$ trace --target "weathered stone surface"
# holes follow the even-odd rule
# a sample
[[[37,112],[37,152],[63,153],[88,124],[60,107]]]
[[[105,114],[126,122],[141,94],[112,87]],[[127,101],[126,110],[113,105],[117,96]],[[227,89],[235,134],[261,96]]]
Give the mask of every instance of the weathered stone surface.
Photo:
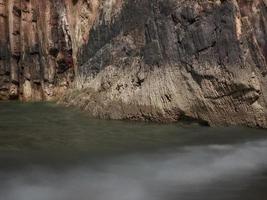
[[[267,127],[267,28],[267,0],[217,0],[213,1],[199,0],[51,0],[47,1],[27,0],[0,0],[0,99],[11,99],[19,97],[25,100],[49,99],[59,95],[62,103],[81,107],[93,116],[104,118],[167,121],[176,121],[184,119],[194,119],[212,125],[227,125],[236,124],[256,127]],[[75,81],[71,83],[75,73]]]
[[[1,0],[0,3],[0,99],[14,99],[19,98],[23,100],[35,100],[50,99],[58,92],[67,88],[73,76],[74,69],[74,65],[72,61],[72,45],[67,17],[66,5],[63,1],[59,0],[40,1],[36,0]]]
[[[266,79],[266,21],[267,13],[266,2],[262,0],[244,1],[226,0],[222,1],[158,0],[139,0],[109,1],[105,0],[99,7],[98,14],[90,31],[88,41],[79,48],[78,57],[78,72],[76,88],[80,86],[80,90],[74,89],[68,93],[62,101],[69,105],[79,106],[93,115],[101,118],[151,120],[160,121],[175,121],[185,119],[195,119],[213,125],[225,125],[236,124],[263,127],[267,127],[267,117],[266,102],[267,98]]]

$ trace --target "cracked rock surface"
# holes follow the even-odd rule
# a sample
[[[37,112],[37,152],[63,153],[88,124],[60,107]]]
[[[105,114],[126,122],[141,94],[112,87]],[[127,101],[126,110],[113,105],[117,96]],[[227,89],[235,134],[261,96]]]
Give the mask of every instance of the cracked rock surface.
[[[72,54],[72,44],[68,19],[65,2],[58,0],[49,0],[45,1],[33,0],[0,0],[0,99],[9,99],[34,100],[50,99],[57,93],[66,89],[73,78],[74,68]]]
[[[60,98],[60,102],[67,105],[80,107],[94,117],[117,119],[148,120],[164,122],[170,122],[188,119],[211,125],[242,125],[267,128],[267,0],[217,0],[213,1],[201,0],[80,0],[64,1],[54,0],[39,2],[32,0],[11,1],[0,0],[0,98],[12,98],[18,96],[22,99],[32,100],[38,97],[45,99],[56,96]]]

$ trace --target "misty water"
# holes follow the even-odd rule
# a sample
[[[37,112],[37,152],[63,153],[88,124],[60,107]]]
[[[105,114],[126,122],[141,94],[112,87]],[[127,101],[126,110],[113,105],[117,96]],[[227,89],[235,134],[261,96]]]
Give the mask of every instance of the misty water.
[[[218,128],[203,127],[196,124],[177,123],[173,124],[160,124],[133,122],[111,121],[91,119],[85,114],[73,109],[65,108],[49,103],[35,103],[1,102],[0,107],[0,200],[240,200],[263,200],[267,198],[267,131],[263,130],[238,127]]]

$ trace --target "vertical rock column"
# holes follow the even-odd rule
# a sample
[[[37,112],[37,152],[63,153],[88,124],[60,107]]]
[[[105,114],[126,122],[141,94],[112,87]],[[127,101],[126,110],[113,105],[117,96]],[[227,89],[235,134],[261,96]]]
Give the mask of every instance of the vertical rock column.
[[[40,62],[40,51],[38,38],[37,17],[37,12],[35,6],[35,2],[33,1],[21,0],[22,7],[21,12],[21,49],[22,53],[20,61],[20,66],[19,66],[21,74],[20,78],[21,98],[25,100],[39,100],[43,99],[42,78],[42,72]]]
[[[20,35],[21,15],[21,1],[19,0],[11,0],[9,1],[8,12],[8,19],[10,50],[10,85],[9,98],[14,99],[18,98],[19,74],[19,62],[21,54],[20,51],[20,42],[21,44]]]
[[[72,54],[73,53],[72,48],[72,44],[69,20],[67,16],[66,4],[60,0],[53,0],[48,3],[49,15],[49,24],[46,25],[49,30],[47,37],[48,44],[46,48],[44,48],[48,50],[47,60],[51,67],[45,69],[45,81],[50,85],[58,85],[59,87],[58,93],[67,88],[70,82],[73,78],[74,72],[74,66]]]
[[[9,72],[8,49],[8,31],[7,27],[8,23],[7,9],[8,11],[7,5],[8,5],[6,0],[0,0],[0,47],[0,100],[8,98],[9,82],[9,78],[10,70]]]
[[[20,58],[20,30],[21,8],[21,4],[20,0],[1,0],[0,3],[0,99],[14,99],[18,98],[19,74],[19,69],[18,65]]]
[[[67,88],[73,77],[74,70],[72,54],[72,44],[70,35],[69,24],[67,17],[66,2],[59,0],[38,1],[36,0],[0,0],[0,91],[0,99],[7,99],[36,100],[45,100],[50,99],[62,92]]]

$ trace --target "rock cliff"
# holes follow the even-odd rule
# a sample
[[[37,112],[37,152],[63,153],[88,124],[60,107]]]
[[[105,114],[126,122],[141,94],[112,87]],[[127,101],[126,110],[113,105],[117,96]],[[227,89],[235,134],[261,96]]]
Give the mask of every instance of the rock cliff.
[[[0,0],[0,98],[17,98],[29,100],[49,99],[53,97],[60,97],[60,102],[68,105],[77,106],[87,111],[93,116],[104,118],[163,121],[196,120],[211,125],[227,125],[236,124],[256,127],[267,127],[267,4],[266,0],[116,0],[51,0],[47,1],[27,0]]]
[[[19,98],[23,100],[36,100],[49,99],[58,92],[67,87],[73,78],[74,72],[74,67],[72,55],[72,43],[70,35],[69,24],[66,13],[66,7],[63,1],[59,1],[20,0],[0,0],[0,99],[15,99]]]

